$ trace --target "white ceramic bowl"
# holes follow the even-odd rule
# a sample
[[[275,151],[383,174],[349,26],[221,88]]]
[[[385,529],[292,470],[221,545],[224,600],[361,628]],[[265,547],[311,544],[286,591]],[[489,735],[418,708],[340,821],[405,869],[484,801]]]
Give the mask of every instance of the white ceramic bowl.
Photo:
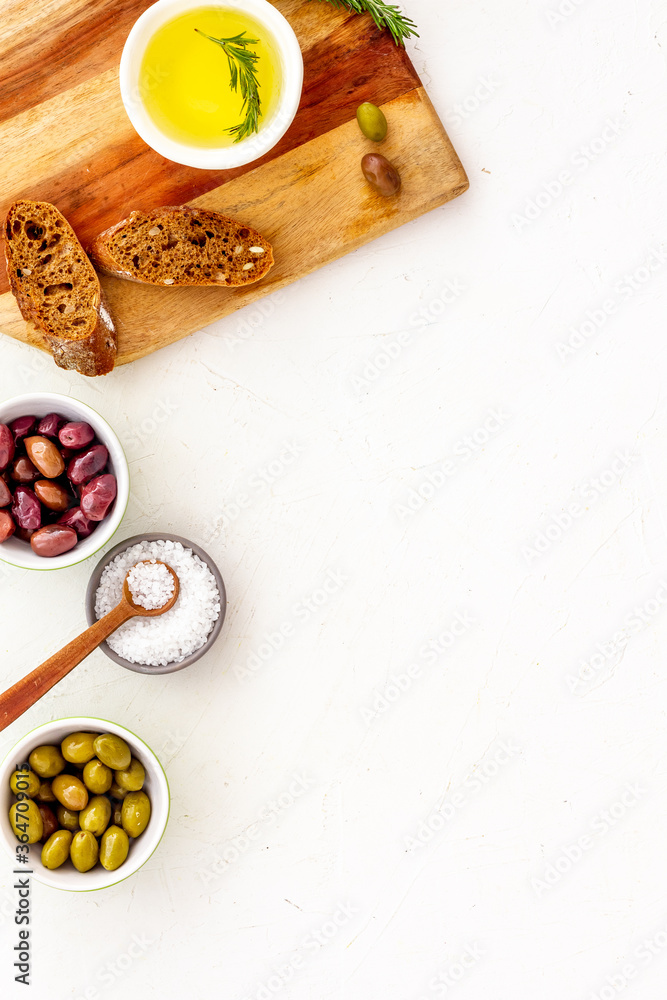
[[[107,447],[109,454],[109,469],[117,478],[117,496],[112,511],[87,538],[79,540],[74,548],[59,556],[47,558],[36,555],[29,544],[15,537],[0,545],[0,559],[19,568],[38,570],[55,570],[75,565],[90,557],[107,543],[120,525],[126,509],[129,497],[129,470],[127,461],[118,437],[107,422],[91,407],[71,397],[55,393],[29,393],[0,402],[0,423],[8,423],[22,415],[31,414],[41,418],[49,413],[58,412],[70,420],[87,422],[93,427],[100,442]]]
[[[68,861],[58,869],[48,870],[41,863],[41,843],[30,845],[29,866],[33,878],[51,887],[72,891],[89,891],[105,888],[123,881],[139,869],[153,854],[162,838],[168,820],[170,804],[169,787],[165,773],[158,759],[145,742],[126,728],[106,720],[86,717],[71,717],[50,722],[36,728],[17,743],[0,766],[0,840],[5,851],[15,861],[18,841],[10,825],[8,814],[14,797],[9,786],[9,778],[17,766],[26,762],[33,749],[44,744],[58,745],[66,735],[79,731],[117,734],[128,743],[132,752],[142,763],[146,771],[145,790],[151,801],[151,815],[147,828],[139,838],[130,841],[130,851],[124,864],[115,871],[108,871],[98,864],[88,872],[80,873]],[[19,869],[16,862],[12,867]]]
[[[119,74],[121,96],[127,113],[136,131],[147,144],[164,157],[178,163],[204,169],[230,169],[252,162],[264,155],[277,144],[292,123],[299,105],[303,83],[303,59],[298,41],[288,21],[268,0],[224,0],[220,4],[203,0],[159,0],[141,15],[131,30],[122,53]],[[176,17],[193,9],[216,6],[245,13],[261,24],[273,40],[280,59],[282,80],[278,105],[271,118],[262,121],[259,132],[231,146],[222,148],[203,148],[180,143],[167,136],[158,128],[149,114],[142,99],[140,81],[140,70],[147,45],[156,30]]]

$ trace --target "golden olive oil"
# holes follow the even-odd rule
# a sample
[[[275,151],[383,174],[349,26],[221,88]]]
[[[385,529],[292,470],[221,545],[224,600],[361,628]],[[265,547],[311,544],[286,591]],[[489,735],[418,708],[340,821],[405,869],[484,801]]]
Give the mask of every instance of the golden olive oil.
[[[230,38],[245,32],[248,38],[257,39],[258,43],[249,48],[259,56],[256,68],[261,104],[259,127],[270,118],[278,102],[280,83],[280,66],[279,57],[267,29],[244,13],[222,7],[201,7],[177,17],[157,30],[147,45],[140,72],[140,90],[146,109],[160,131],[175,141],[205,148],[227,147],[234,144],[234,137],[228,131],[245,120],[241,91],[233,92],[227,55],[219,45],[197,33],[196,29],[214,38]]]

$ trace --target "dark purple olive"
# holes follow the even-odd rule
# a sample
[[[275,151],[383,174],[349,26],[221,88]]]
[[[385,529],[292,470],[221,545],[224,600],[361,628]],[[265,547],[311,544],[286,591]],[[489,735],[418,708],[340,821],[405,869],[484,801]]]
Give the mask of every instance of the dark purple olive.
[[[401,187],[401,178],[395,167],[383,155],[376,153],[365,154],[362,160],[362,171],[367,181],[384,197],[390,197],[396,195]]]
[[[22,455],[15,459],[10,468],[9,475],[15,482],[23,484],[29,484],[40,478],[41,474],[26,455]]]
[[[8,511],[2,510],[0,513],[0,543],[4,542],[15,533],[16,527],[13,519],[11,515]]]
[[[88,424],[84,422],[68,422],[59,431],[58,436],[60,443],[65,447],[80,450],[88,446],[94,439],[95,433],[92,427]]]
[[[15,445],[14,436],[9,427],[5,424],[0,424],[0,473],[5,470],[14,457],[15,451]]]
[[[72,508],[57,519],[59,524],[74,528],[80,538],[85,538],[89,536],[97,526],[97,522],[89,521],[83,513],[79,506]]]
[[[32,415],[25,415],[17,418],[9,425],[16,442],[28,435],[33,429],[37,421],[36,417]]]
[[[76,532],[73,528],[57,524],[50,524],[35,531],[30,540],[31,547],[36,554],[43,557],[54,557],[70,550],[77,544],[78,538]]]
[[[16,537],[29,544],[31,538],[35,531],[22,528],[17,526],[15,531]]]
[[[39,501],[33,491],[26,486],[20,485],[15,489],[11,512],[19,528],[27,530],[37,530],[41,525],[41,509]]]
[[[41,419],[37,428],[37,434],[48,437],[55,438],[58,436],[58,431],[64,421],[63,417],[56,413],[50,413]]]
[[[116,478],[110,474],[104,474],[93,479],[85,485],[81,491],[81,500],[80,504],[82,512],[89,520],[100,521],[105,518],[116,496],[117,489]]]
[[[0,475],[0,508],[6,507],[7,505],[11,503],[12,497],[11,491],[5,479]]]
[[[71,460],[68,465],[67,474],[71,482],[77,486],[87,482],[102,471],[108,462],[108,451],[104,445],[96,444],[82,452]]]

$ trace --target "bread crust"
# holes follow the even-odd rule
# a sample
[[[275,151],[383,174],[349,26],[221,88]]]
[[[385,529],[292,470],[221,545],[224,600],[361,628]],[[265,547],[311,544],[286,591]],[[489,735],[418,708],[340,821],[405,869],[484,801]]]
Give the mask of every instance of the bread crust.
[[[117,341],[114,323],[97,277],[72,229],[56,207],[46,202],[19,200],[9,208],[6,221],[5,260],[10,285],[23,318],[41,333],[58,366],[67,370],[74,370],[88,377],[108,374],[114,367],[117,350]],[[77,262],[82,265],[82,259],[90,269],[86,276],[93,289],[93,296],[90,306],[95,315],[95,323],[84,336],[78,337],[64,333],[60,335],[45,323],[43,305],[44,295],[20,253],[20,248],[14,246],[13,221],[27,214],[38,222],[57,219],[61,232],[81,258]]]
[[[271,244],[254,229],[220,213],[185,205],[162,207],[147,213],[135,211],[128,217],[97,236],[87,250],[95,267],[102,272],[124,280],[150,285],[239,287],[261,280],[275,263]],[[231,255],[229,262],[225,262],[222,244],[218,247],[219,261],[211,264],[209,244],[194,251],[179,235],[180,245],[188,250],[187,273],[183,261],[170,260],[167,253],[172,247],[164,245],[164,239],[169,233],[155,233],[147,247],[139,247],[137,231],[169,227],[170,223],[188,223],[206,231],[206,227],[217,228],[236,234],[240,231],[246,235],[233,237],[242,249],[241,259],[252,269],[239,271]],[[126,255],[124,261],[118,250],[118,243],[124,231],[133,239],[138,253],[142,255],[142,265],[131,266]],[[263,252],[250,254],[249,247],[254,247]],[[147,273],[147,264],[151,264],[151,274]],[[153,261],[159,262],[153,270]],[[153,247],[156,242],[163,245]]]

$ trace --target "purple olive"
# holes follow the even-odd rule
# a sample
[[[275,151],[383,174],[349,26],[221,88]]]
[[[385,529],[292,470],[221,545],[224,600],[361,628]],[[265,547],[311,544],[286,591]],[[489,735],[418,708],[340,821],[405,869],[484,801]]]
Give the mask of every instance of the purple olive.
[[[37,530],[41,525],[41,509],[39,501],[33,491],[26,486],[20,485],[15,489],[11,512],[19,528],[27,530]]]
[[[26,455],[19,455],[13,462],[9,470],[9,475],[14,481],[23,484],[28,484],[33,482],[40,478],[41,474]]]
[[[95,433],[92,427],[88,424],[84,422],[68,422],[59,431],[58,436],[60,443],[65,447],[79,450],[88,446],[95,439]]]
[[[93,479],[85,485],[81,491],[80,504],[82,512],[89,520],[100,521],[105,518],[116,496],[117,489],[116,478],[110,474],[104,474]]]
[[[5,424],[0,424],[0,472],[4,471],[12,460],[15,453],[15,444],[14,437],[9,427]]]
[[[55,438],[58,436],[58,430],[64,422],[64,418],[60,415],[56,413],[50,413],[41,419],[37,428],[37,434],[48,437]]]
[[[80,507],[76,506],[57,519],[59,524],[74,528],[80,538],[84,538],[89,536],[97,526],[96,522],[87,520]]]
[[[104,468],[108,460],[108,451],[104,445],[95,444],[70,460],[67,470],[68,479],[76,486],[81,485],[100,473]]]
[[[9,425],[16,442],[28,435],[32,431],[38,419],[32,415],[25,415],[17,418]]]
[[[0,475],[0,508],[5,507],[11,503],[12,497],[11,491],[5,479]]]
[[[8,511],[2,510],[0,513],[0,543],[4,542],[15,533],[16,527],[11,515]]]
[[[30,540],[31,547],[36,554],[43,557],[54,557],[70,550],[76,545],[78,540],[77,533],[73,528],[58,524],[51,524],[41,528],[33,533]]]

